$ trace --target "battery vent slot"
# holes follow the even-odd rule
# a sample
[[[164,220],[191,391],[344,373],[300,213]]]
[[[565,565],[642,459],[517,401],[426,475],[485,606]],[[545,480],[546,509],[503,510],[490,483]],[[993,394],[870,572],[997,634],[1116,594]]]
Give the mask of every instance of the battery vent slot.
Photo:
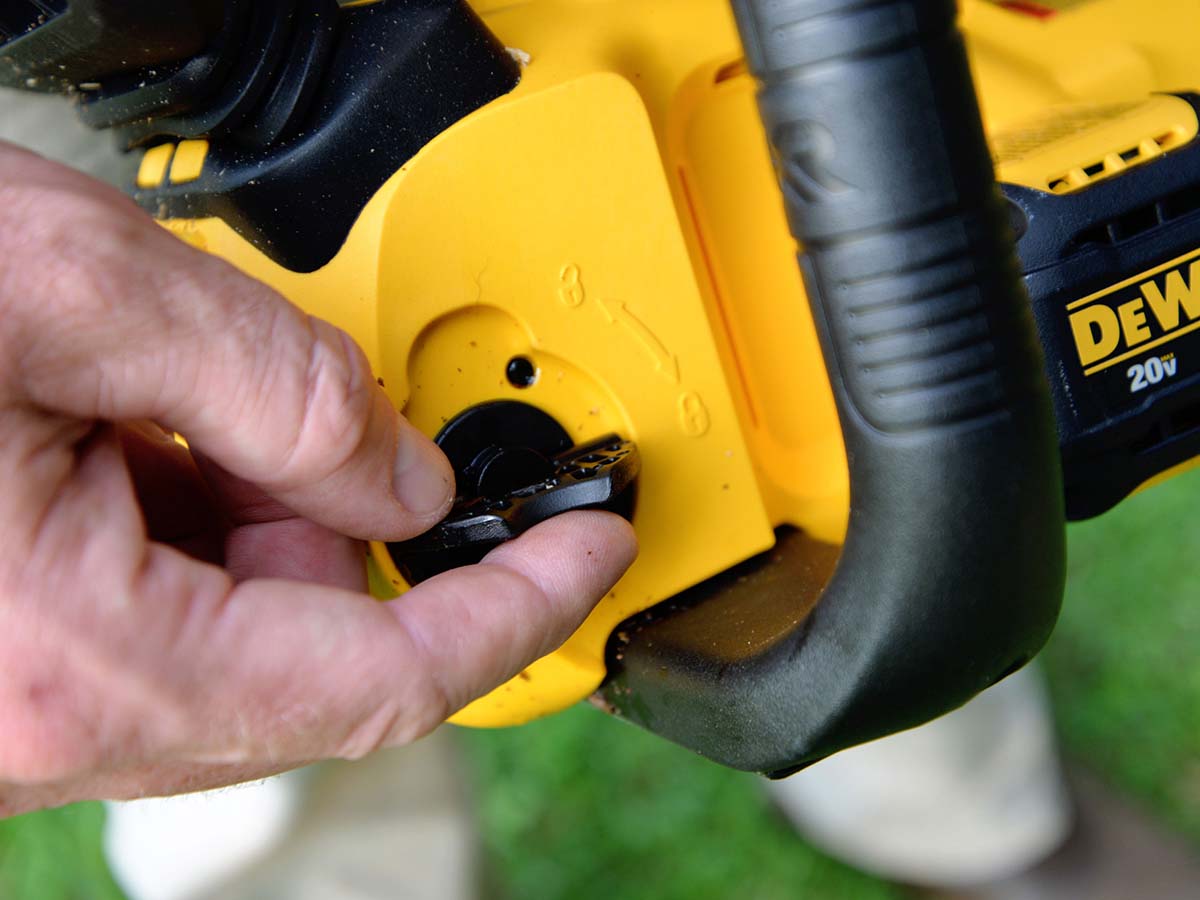
[[[1165,224],[1200,210],[1200,184],[1175,193],[1150,204],[1136,208],[1110,220],[1092,225],[1076,234],[1073,243],[1078,249],[1090,245],[1116,245]]]
[[[1187,142],[1187,134],[1180,128],[1161,133],[1157,136],[1144,138],[1134,145],[1110,153],[1085,165],[1074,167],[1046,180],[1051,193],[1064,194],[1073,192],[1096,182],[1116,175],[1131,167],[1151,160]]]
[[[1200,430],[1200,403],[1193,403],[1162,417],[1146,432],[1129,446],[1135,453],[1142,454],[1152,451],[1170,441],[1187,436],[1195,436]]]

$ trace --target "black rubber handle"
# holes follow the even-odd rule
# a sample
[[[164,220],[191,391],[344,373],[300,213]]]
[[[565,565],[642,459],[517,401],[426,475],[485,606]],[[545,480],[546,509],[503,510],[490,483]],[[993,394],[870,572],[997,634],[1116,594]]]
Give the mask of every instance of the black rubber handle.
[[[737,594],[739,578],[697,589],[674,610],[642,622],[614,652],[607,699],[626,717],[730,766],[780,774],[861,742],[920,723],[961,704],[1030,658],[1049,636],[1061,601],[1064,573],[1064,516],[1057,440],[1033,322],[1019,279],[1012,238],[994,179],[953,0],[733,0],[750,68],[761,84],[760,109],[778,171],[843,428],[851,475],[851,526],[835,572],[813,607],[804,573],[821,566],[829,552],[793,536],[752,568],[767,587],[741,607],[721,600]],[[794,592],[786,608],[765,596],[781,586]],[[783,558],[796,552],[814,561],[807,569]]]
[[[49,92],[73,91],[82,83],[105,83],[116,76],[152,65],[165,72],[204,50],[221,28],[224,0],[41,0],[5,0],[0,5],[0,86]]]

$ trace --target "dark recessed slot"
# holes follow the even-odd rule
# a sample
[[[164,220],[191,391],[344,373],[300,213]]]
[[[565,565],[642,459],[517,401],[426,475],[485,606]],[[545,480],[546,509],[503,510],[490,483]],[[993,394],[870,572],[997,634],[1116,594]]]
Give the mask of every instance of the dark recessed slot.
[[[1103,161],[1100,161],[1084,168],[1085,174],[1089,176],[1095,176],[1104,172],[1104,165]]]
[[[1095,224],[1077,233],[1072,241],[1076,247],[1116,244],[1150,230],[1163,223],[1200,211],[1200,185],[1194,185],[1176,192],[1155,203],[1131,211],[1111,221]]]
[[[1200,429],[1200,402],[1179,410],[1170,415],[1167,420],[1169,432],[1174,436],[1179,436]]]
[[[1160,224],[1157,211],[1154,203],[1124,214],[1112,222],[1113,234],[1116,241],[1125,240],[1154,228]]]
[[[1140,156],[1140,148],[1136,147],[1132,147],[1120,153],[1120,157],[1123,161],[1128,162],[1135,160]]]
[[[1167,220],[1178,218],[1200,209],[1200,185],[1195,185],[1176,192],[1165,198],[1160,203],[1163,213],[1163,218]]]
[[[1160,204],[1150,204],[1127,213],[1109,222],[1099,223],[1077,233],[1073,242],[1078,248],[1092,244],[1105,245],[1116,244],[1148,231],[1160,225],[1166,218]]]
[[[719,84],[747,74],[748,70],[746,62],[743,58],[731,63],[727,64],[719,68],[715,74],[714,79],[714,84]]]
[[[1107,223],[1101,223],[1090,227],[1078,233],[1074,239],[1074,243],[1080,247],[1092,244],[1108,245],[1114,243],[1113,236]]]
[[[1152,450],[1167,439],[1168,435],[1163,423],[1159,422],[1153,426],[1140,437],[1130,444],[1130,449],[1135,453],[1140,454]]]

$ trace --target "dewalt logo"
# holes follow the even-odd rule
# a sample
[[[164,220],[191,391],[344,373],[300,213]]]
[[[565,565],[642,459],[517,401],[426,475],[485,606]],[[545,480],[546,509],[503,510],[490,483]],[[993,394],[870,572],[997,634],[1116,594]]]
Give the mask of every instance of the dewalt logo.
[[[1200,249],[1068,305],[1069,321],[1077,353],[1085,375],[1094,374],[1200,328]]]

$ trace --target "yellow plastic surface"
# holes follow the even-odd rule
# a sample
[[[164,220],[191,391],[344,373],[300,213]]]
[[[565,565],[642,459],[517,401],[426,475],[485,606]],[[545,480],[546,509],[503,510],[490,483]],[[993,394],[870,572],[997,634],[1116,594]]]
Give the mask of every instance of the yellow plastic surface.
[[[505,724],[540,709],[567,706],[595,688],[604,674],[603,647],[612,627],[629,615],[770,546],[772,533],[710,330],[644,107],[628,81],[604,71],[564,81],[545,61],[542,72],[529,71],[518,92],[429,145],[406,169],[396,198],[384,219],[378,291],[390,301],[379,308],[380,373],[412,422],[433,434],[456,412],[492,398],[520,399],[547,411],[580,442],[614,430],[637,441],[642,457],[637,522],[642,554],[632,570],[561,650],[458,718],[473,725]],[[530,357],[542,373],[532,388],[514,389],[504,377],[505,363],[516,354]],[[445,201],[445,185],[455,182],[471,184],[469,211]]]
[[[960,0],[961,23],[966,35],[987,130],[994,135],[1048,109],[1074,103],[1107,104],[1144,99],[1150,92],[1200,89],[1200,62],[1195,37],[1200,11],[1196,0],[1077,0],[1071,2],[1036,0],[1037,4],[1057,12],[1049,18],[1039,18],[1012,10],[990,0]]]
[[[1160,94],[1139,100],[1110,104],[1082,104],[1064,108],[1056,107],[992,137],[999,180],[1057,194],[1073,193],[1102,180],[1116,176],[1130,168],[1153,160],[1165,153],[1189,143],[1196,137],[1199,123],[1194,108],[1182,98]]]
[[[202,172],[209,145],[206,140],[186,140],[179,143],[176,149],[170,172],[171,183],[176,184],[197,180]]]
[[[429,435],[469,404],[495,399],[520,399],[546,409],[581,441],[613,429],[637,441],[645,460],[636,521],[643,552],[635,566],[566,645],[455,718],[471,725],[511,725],[561,708],[592,692],[603,678],[605,642],[618,621],[770,546],[774,526],[793,525],[834,543],[843,536],[849,503],[845,455],[824,369],[727,0],[475,0],[473,4],[504,43],[530,57],[519,87],[442,133],[394,175],[367,205],[336,258],[311,275],[289,272],[268,260],[219,220],[167,222],[174,232],[271,284],[309,311],[333,320],[362,344],[396,405]],[[1020,127],[1052,105],[1141,101],[1150,90],[1200,86],[1194,30],[1171,25],[1198,19],[1194,0],[1161,0],[1149,16],[1142,0],[1078,0],[1050,19],[1033,18],[982,0],[965,0],[962,14],[991,132]],[[1101,160],[1107,177],[1107,155],[1133,132],[1196,128],[1173,101],[1162,100],[1085,137],[1042,142],[1032,156],[1005,163],[1025,184]],[[504,377],[504,363],[516,353],[532,357],[542,374],[534,388],[515,390]],[[376,569],[398,594],[405,588],[383,547],[373,547]]]
[[[742,422],[760,473],[760,486],[772,523],[799,525],[822,541],[841,543],[847,523],[849,481],[840,429],[796,258],[796,246],[788,231],[753,99],[754,85],[739,65],[711,64],[701,68],[681,87],[671,118],[668,151],[677,201],[690,220],[688,233],[715,332],[720,336],[725,366],[736,386]]]
[[[166,143],[152,148],[144,154],[140,163],[136,178],[136,183],[139,188],[153,188],[161,185],[166,175],[167,169],[175,149],[174,144]]]

